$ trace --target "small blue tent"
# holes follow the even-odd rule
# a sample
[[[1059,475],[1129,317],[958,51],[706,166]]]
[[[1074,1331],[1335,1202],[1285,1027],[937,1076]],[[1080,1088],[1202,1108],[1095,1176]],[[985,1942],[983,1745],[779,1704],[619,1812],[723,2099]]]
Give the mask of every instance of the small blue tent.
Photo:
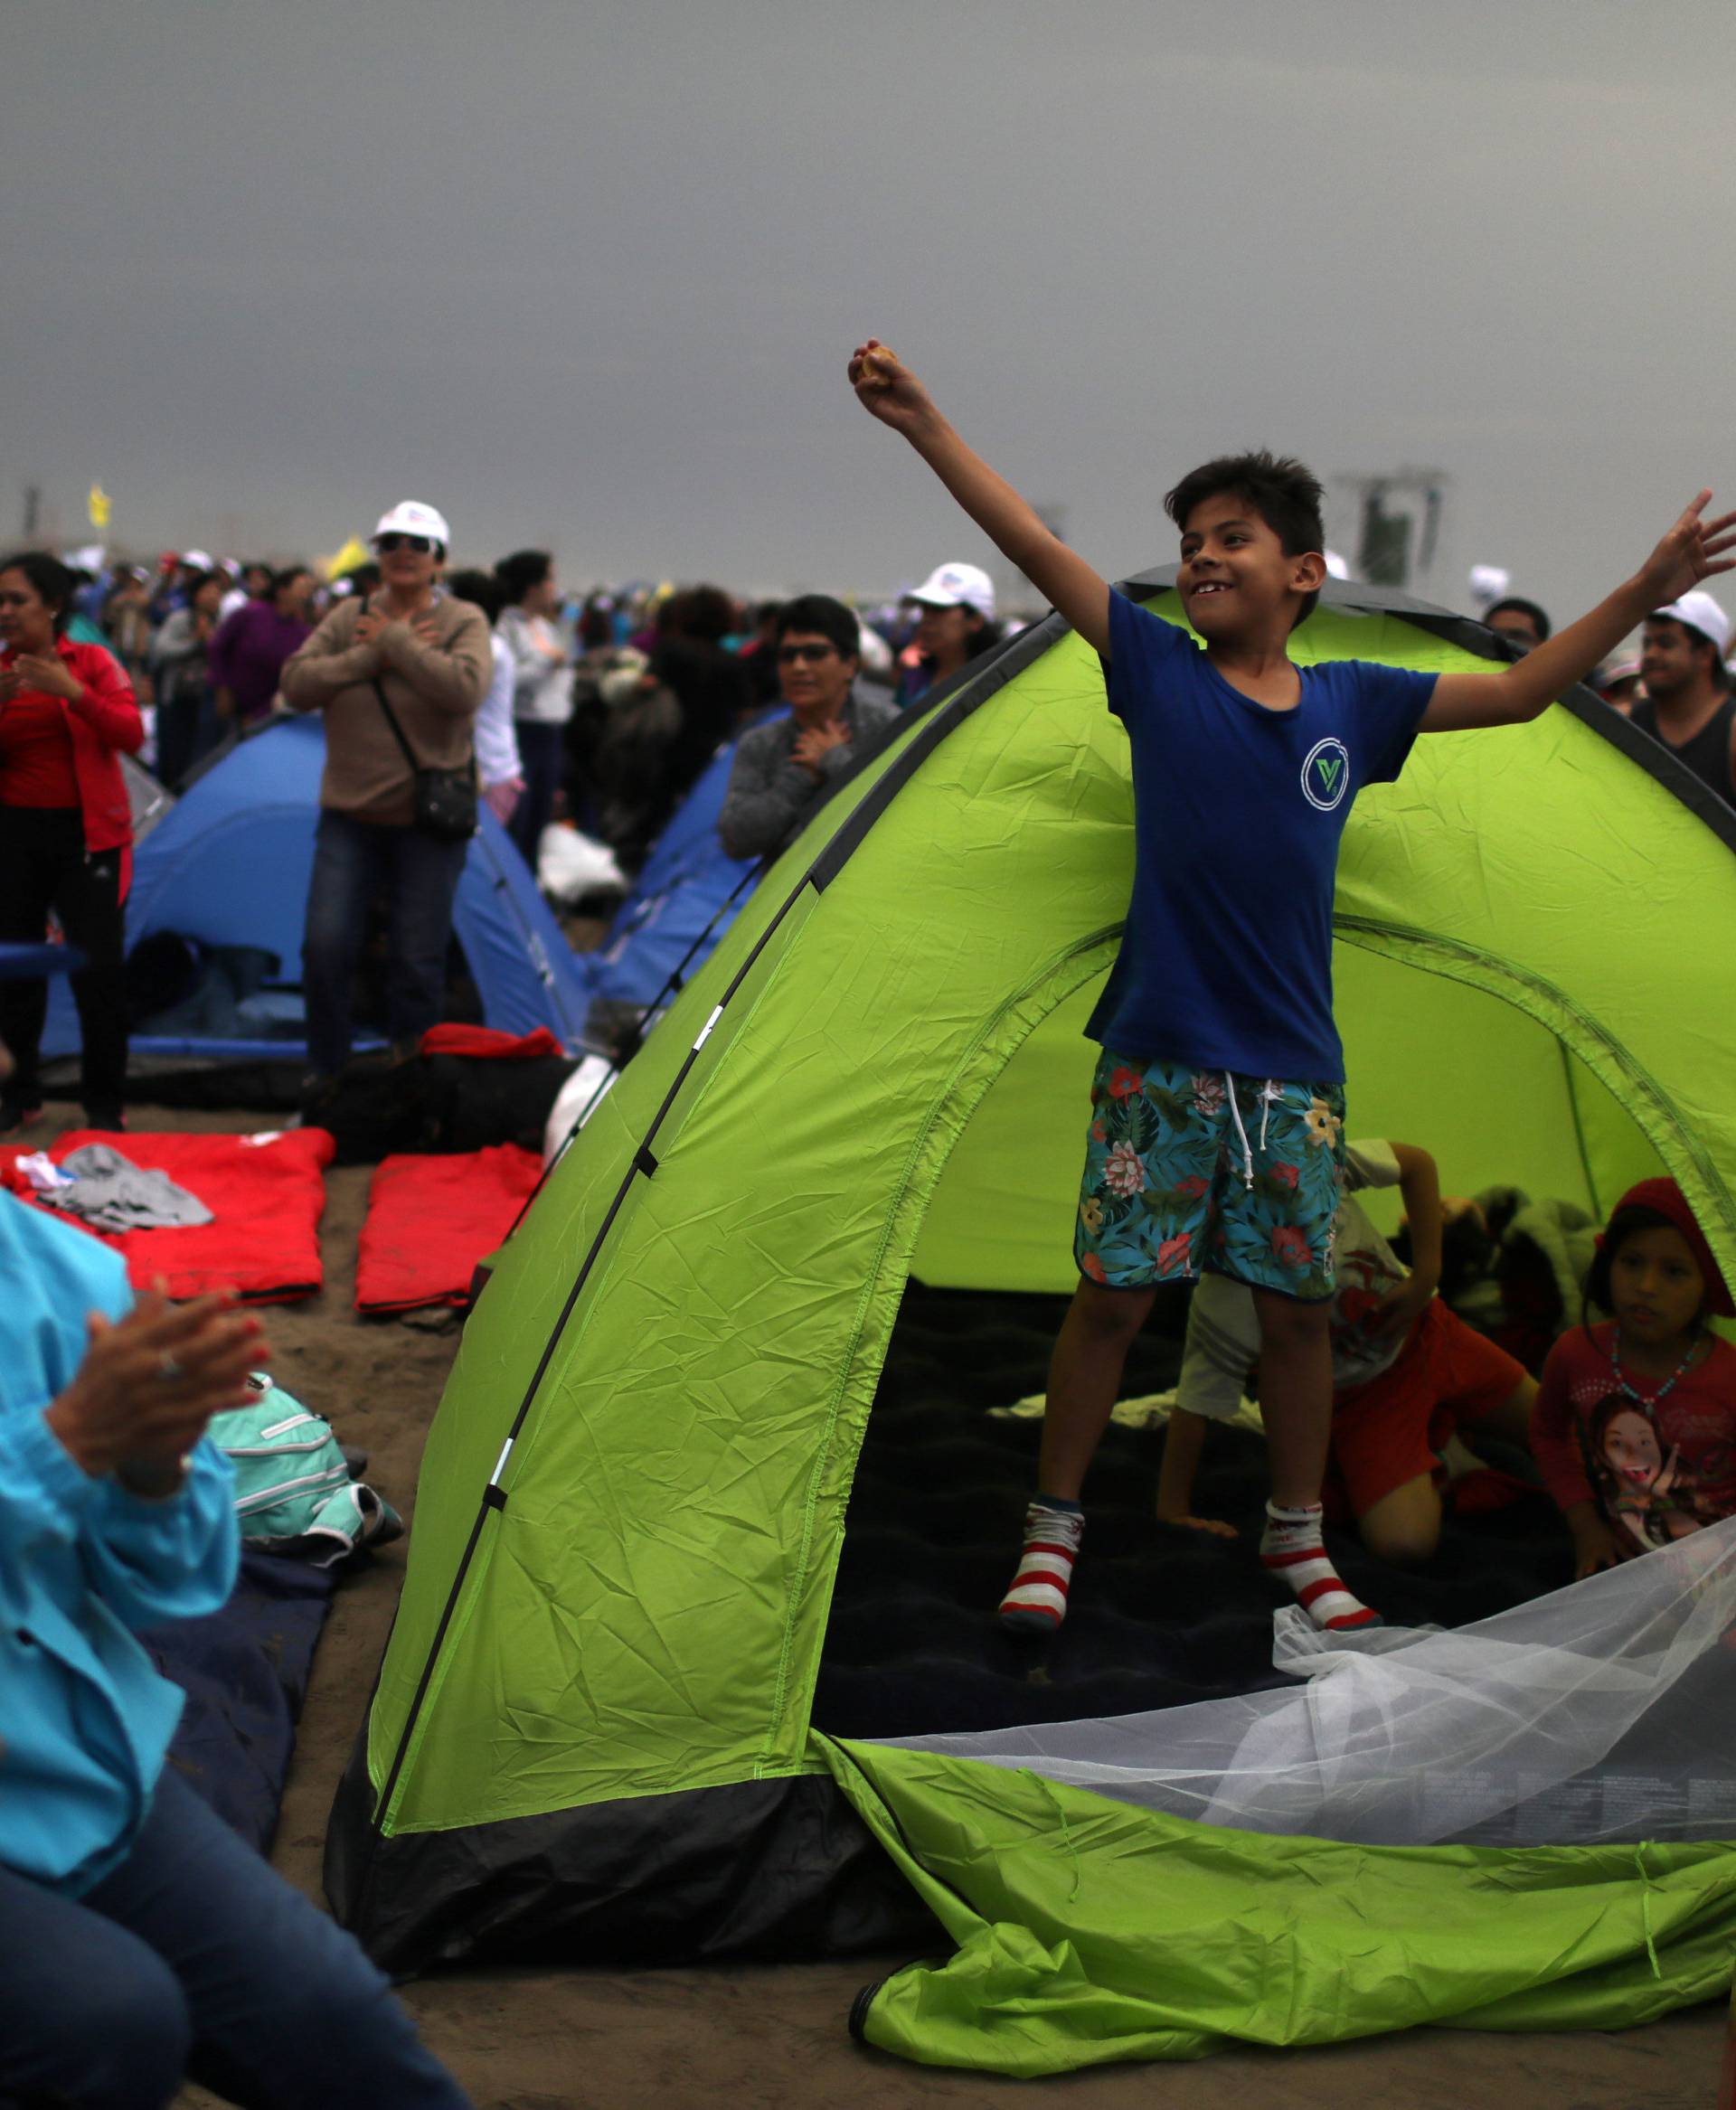
[[[138,844],[127,915],[127,951],[158,933],[174,933],[204,949],[240,948],[272,957],[264,989],[241,1005],[238,1031],[214,1033],[207,1028],[134,1034],[137,1054],[230,1060],[299,1060],[306,1049],[297,1033],[302,932],[314,849],[325,733],[316,719],[278,719],[241,740],[202,774]],[[489,1025],[519,1033],[547,1026],[570,1050],[579,1047],[591,993],[566,941],[516,848],[485,807],[471,843],[455,902],[454,928]],[[76,1050],[79,1031],[68,993],[55,987],[43,1052],[53,1055]]]

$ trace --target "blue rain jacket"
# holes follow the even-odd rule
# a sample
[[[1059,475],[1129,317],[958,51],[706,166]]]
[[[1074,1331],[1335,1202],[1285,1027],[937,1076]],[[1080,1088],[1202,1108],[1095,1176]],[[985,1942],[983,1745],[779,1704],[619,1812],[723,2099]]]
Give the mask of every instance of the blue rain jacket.
[[[184,1700],[180,1690],[157,1673],[133,1631],[167,1620],[206,1614],[228,1599],[240,1559],[230,1465],[207,1438],[201,1440],[181,1492],[161,1502],[133,1497],[112,1478],[92,1479],[75,1465],[42,1417],[73,1376],[86,1350],[86,1315],[94,1309],[118,1319],[133,1303],[122,1260],[91,1236],[0,1192],[0,1864],[69,1896],[85,1892],[122,1861],[145,1816]]]

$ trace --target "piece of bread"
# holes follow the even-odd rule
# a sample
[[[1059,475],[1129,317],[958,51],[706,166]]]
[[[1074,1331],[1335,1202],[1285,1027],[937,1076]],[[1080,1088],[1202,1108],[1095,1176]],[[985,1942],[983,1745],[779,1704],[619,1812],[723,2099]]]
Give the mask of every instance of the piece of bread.
[[[895,377],[899,364],[898,359],[889,347],[876,344],[863,353],[862,362],[862,378],[880,386],[889,385]]]

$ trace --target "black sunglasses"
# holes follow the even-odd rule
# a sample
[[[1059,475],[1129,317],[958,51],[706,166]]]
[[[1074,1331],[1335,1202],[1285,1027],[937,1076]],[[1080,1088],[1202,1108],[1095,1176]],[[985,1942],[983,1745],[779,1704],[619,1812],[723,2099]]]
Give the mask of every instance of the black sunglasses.
[[[420,535],[389,532],[376,538],[375,548],[380,554],[392,553],[404,549],[420,554],[429,553],[435,546],[431,538]]]
[[[837,648],[829,643],[803,645],[783,645],[778,648],[777,657],[779,664],[817,664],[836,654]]]

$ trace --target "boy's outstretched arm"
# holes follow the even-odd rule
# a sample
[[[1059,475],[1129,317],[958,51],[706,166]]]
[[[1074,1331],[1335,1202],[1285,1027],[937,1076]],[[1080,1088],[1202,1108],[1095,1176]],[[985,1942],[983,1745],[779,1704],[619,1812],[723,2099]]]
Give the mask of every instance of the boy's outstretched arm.
[[[1499,726],[1533,720],[1556,697],[1591,671],[1636,625],[1710,576],[1736,569],[1736,559],[1722,555],[1736,545],[1736,512],[1706,523],[1701,517],[1712,494],[1703,489],[1664,537],[1639,571],[1591,611],[1501,672],[1442,674],[1419,729],[1425,732]]]
[[[929,393],[910,371],[872,338],[857,348],[848,365],[849,379],[860,400],[873,416],[905,437],[965,511],[1086,641],[1101,655],[1109,654],[1109,586],[1091,566],[1052,534],[1028,503],[969,447],[939,413]]]

